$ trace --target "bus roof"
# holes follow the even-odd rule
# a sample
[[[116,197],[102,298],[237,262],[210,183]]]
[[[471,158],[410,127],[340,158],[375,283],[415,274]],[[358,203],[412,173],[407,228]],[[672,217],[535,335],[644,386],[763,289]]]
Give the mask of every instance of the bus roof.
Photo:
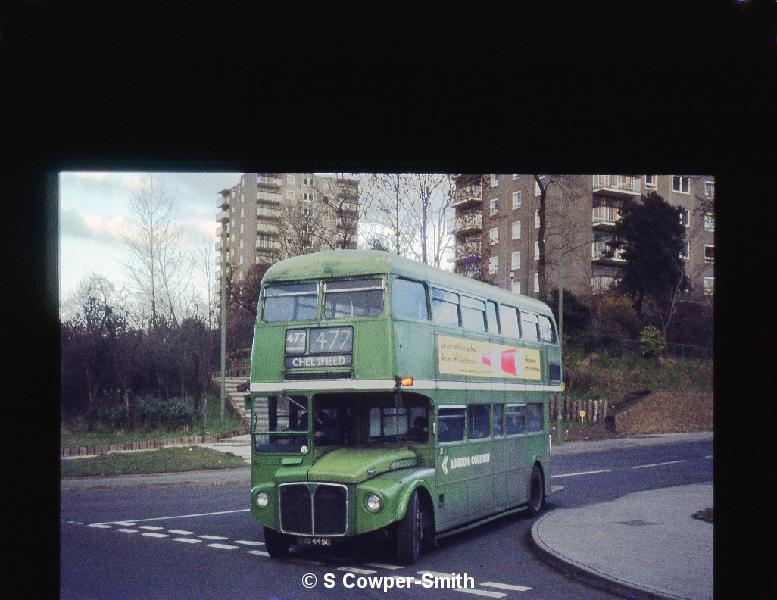
[[[410,278],[427,281],[445,287],[534,311],[542,314],[551,315],[551,310],[545,303],[529,297],[512,293],[501,288],[383,251],[367,250],[337,250],[320,252],[292,257],[274,264],[267,271],[261,283],[265,284],[276,281],[298,281],[321,278],[330,278],[392,273]]]

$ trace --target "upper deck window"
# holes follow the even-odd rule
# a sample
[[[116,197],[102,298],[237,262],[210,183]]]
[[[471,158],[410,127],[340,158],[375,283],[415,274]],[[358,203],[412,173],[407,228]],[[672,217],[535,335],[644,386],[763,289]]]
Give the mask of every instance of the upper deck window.
[[[500,305],[500,319],[502,335],[507,337],[520,338],[518,323],[517,309],[513,307],[502,305]]]
[[[485,332],[486,328],[485,317],[485,305],[484,301],[465,296],[461,296],[461,310],[462,326],[466,329],[474,331]]]
[[[523,339],[534,341],[539,341],[538,324],[538,319],[537,315],[521,311],[521,329],[523,333]]]
[[[495,302],[491,301],[487,301],[486,306],[487,310],[487,314],[488,328],[489,333],[498,334],[499,332],[499,326],[497,318],[497,306]]]
[[[392,301],[393,313],[395,317],[417,320],[429,320],[429,315],[424,284],[419,282],[398,278],[392,283]]]
[[[457,294],[433,287],[432,290],[432,309],[433,321],[439,324],[455,326],[459,326],[458,313],[459,296]]]
[[[313,320],[317,317],[317,283],[271,284],[264,289],[264,303],[263,320],[267,322]]]
[[[383,312],[384,293],[383,286],[383,280],[379,278],[372,278],[342,281],[326,281],[324,289],[324,318],[333,319],[359,317],[380,316]]]
[[[556,342],[556,335],[551,321],[548,317],[544,315],[539,315],[539,329],[540,339],[545,342],[554,343]]]

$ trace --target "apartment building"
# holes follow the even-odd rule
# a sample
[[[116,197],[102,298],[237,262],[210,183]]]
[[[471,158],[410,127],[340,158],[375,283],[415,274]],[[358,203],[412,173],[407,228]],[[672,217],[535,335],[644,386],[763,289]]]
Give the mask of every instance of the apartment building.
[[[218,270],[220,271],[222,244],[225,249],[227,262],[236,281],[242,280],[250,265],[262,263],[270,264],[287,257],[326,249],[355,248],[358,222],[358,180],[307,173],[245,173],[237,185],[219,192],[217,204],[220,211],[217,219],[222,226],[216,246]]]
[[[618,253],[609,257],[606,251],[624,200],[655,191],[669,203],[682,209],[681,220],[686,228],[686,246],[682,254],[692,289],[688,296],[695,299],[713,296],[714,289],[714,178],[710,176],[669,175],[555,175],[541,177],[546,186],[546,273],[548,289],[558,288],[559,263],[563,260],[563,286],[582,299],[610,288],[621,277],[624,260]],[[463,174],[456,177],[455,224],[455,271],[464,275],[479,277],[513,292],[537,297],[539,290],[539,208],[540,188],[532,174]]]

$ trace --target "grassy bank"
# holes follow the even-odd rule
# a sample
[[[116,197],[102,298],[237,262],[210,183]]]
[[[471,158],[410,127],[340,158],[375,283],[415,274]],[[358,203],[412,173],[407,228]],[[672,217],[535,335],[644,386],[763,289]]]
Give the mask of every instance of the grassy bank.
[[[163,448],[156,450],[101,455],[94,458],[72,459],[61,460],[61,477],[79,477],[130,474],[158,473],[247,467],[246,463],[239,457],[235,455],[197,446],[187,447]]]
[[[106,427],[98,427],[96,431],[88,432],[85,423],[78,423],[68,427],[63,426],[61,430],[61,447],[73,447],[138,442],[150,440],[176,438],[184,436],[205,435],[218,435],[228,433],[239,429],[243,423],[230,412],[229,407],[225,407],[225,415],[223,423],[219,420],[220,402],[218,396],[210,394],[208,398],[208,411],[207,426],[203,426],[201,422],[192,427],[179,429],[171,431],[164,429],[129,431],[122,430],[114,431]]]
[[[565,368],[568,394],[572,397],[580,400],[597,399],[606,399],[610,405],[616,405],[630,393],[642,390],[658,392],[698,393],[712,393],[713,387],[712,377],[713,371],[712,360],[684,359],[672,357],[647,358],[635,353],[614,354],[600,353],[585,353],[572,345],[565,348]]]

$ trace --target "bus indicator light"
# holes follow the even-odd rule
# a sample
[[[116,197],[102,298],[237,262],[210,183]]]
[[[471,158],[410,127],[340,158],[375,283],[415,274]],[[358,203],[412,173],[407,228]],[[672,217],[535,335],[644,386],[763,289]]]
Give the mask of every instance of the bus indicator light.
[[[404,387],[412,387],[414,382],[413,377],[404,377],[400,379],[400,385]]]

